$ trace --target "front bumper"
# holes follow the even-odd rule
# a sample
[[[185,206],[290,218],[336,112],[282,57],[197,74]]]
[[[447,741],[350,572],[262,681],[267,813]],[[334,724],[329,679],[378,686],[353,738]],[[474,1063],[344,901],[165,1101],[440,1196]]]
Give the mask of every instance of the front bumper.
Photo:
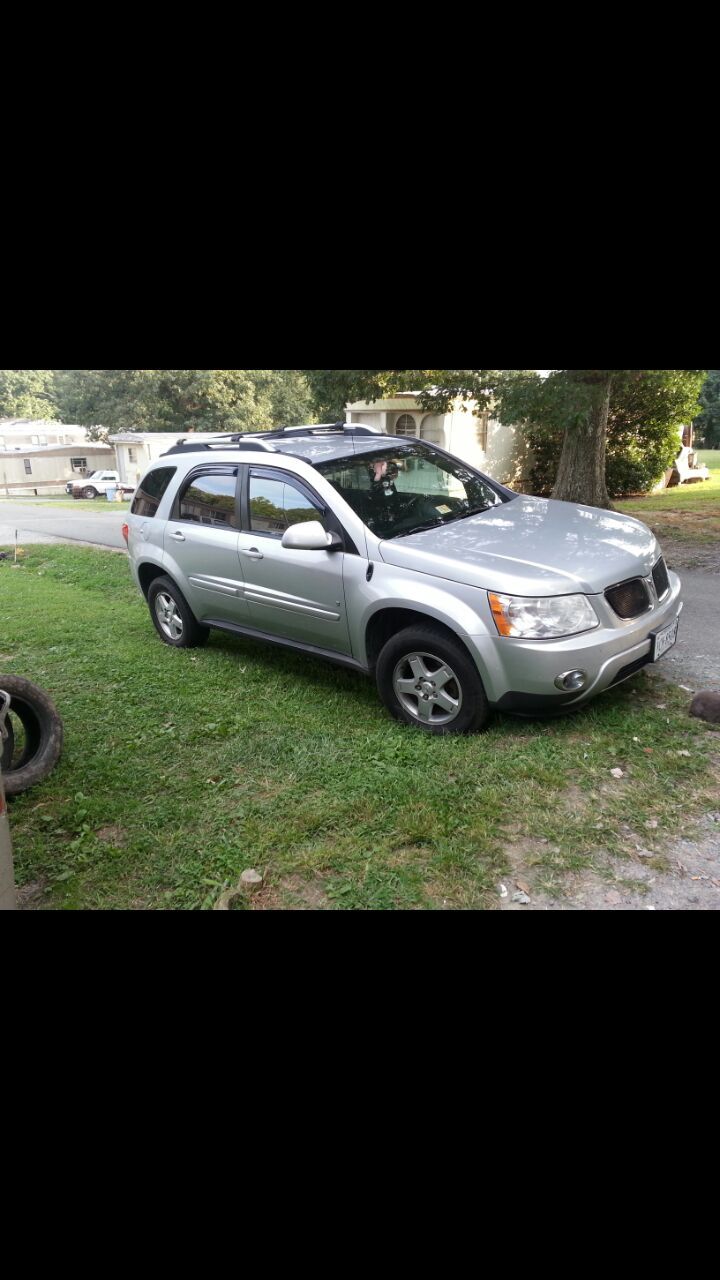
[[[680,578],[669,572],[670,590],[666,597],[637,619],[625,621],[615,617],[603,597],[591,597],[602,620],[600,627],[586,634],[556,641],[538,641],[488,636],[468,638],[481,674],[490,703],[499,710],[523,712],[557,711],[579,706],[645,666],[651,659],[653,633],[670,625],[682,610]],[[555,680],[560,674],[576,669],[584,671],[588,677],[581,692],[562,692],[555,687]]]

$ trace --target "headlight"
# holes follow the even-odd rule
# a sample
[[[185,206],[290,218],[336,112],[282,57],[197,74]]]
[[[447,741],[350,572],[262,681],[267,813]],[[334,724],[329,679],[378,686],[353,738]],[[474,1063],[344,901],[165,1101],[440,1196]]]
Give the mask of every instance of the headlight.
[[[591,630],[599,626],[599,620],[585,595],[538,598],[517,597],[489,592],[489,599],[493,615],[499,634],[503,636],[539,639],[567,637]]]

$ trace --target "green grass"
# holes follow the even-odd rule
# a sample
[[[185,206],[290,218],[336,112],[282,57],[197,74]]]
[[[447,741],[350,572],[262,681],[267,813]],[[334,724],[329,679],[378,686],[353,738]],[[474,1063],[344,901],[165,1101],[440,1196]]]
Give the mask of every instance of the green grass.
[[[700,451],[699,458],[712,472],[711,480],[677,486],[643,498],[628,499],[616,503],[617,508],[644,521],[658,534],[673,537],[685,542],[713,542],[720,537],[720,451]]]
[[[373,684],[354,673],[216,633],[205,650],[178,652],[160,644],[122,556],[74,547],[29,548],[19,569],[0,561],[0,670],[28,676],[49,690],[64,717],[67,745],[54,775],[10,806],[18,881],[44,885],[47,905],[68,909],[206,909],[251,866],[266,874],[266,886],[252,902],[255,907],[419,909],[497,906],[497,882],[520,871],[538,889],[558,884],[565,871],[588,866],[599,850],[626,851],[628,821],[661,857],[666,839],[713,787],[699,723],[686,718],[687,697],[658,681],[639,676],[575,716],[547,722],[498,718],[487,733],[466,738],[431,738],[392,722],[377,699]],[[619,783],[609,773],[618,764],[629,772]],[[651,817],[659,823],[651,832],[641,824]]]
[[[105,497],[96,499],[76,499],[63,495],[46,495],[42,497],[16,497],[6,498],[0,492],[0,500],[4,502],[15,502],[36,507],[67,508],[75,509],[81,514],[91,511],[101,511],[108,514],[116,514],[120,511],[129,511],[131,504],[127,502],[122,504],[114,502],[110,504]]]

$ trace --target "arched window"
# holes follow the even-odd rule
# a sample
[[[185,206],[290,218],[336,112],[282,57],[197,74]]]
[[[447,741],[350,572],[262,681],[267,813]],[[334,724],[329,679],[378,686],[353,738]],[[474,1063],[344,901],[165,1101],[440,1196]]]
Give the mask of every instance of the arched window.
[[[414,437],[418,434],[415,420],[413,416],[409,414],[404,414],[398,420],[395,427],[395,435],[403,437],[411,436]]]

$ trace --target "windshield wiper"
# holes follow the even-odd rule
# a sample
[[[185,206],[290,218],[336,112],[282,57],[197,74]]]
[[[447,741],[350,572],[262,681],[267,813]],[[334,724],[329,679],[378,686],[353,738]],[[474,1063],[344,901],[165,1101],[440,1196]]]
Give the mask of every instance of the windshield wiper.
[[[404,537],[441,526],[447,522],[442,518],[437,518],[439,519],[418,525],[410,529],[404,530],[396,534],[391,534],[387,540]]]
[[[486,504],[468,511],[460,513],[450,519],[454,521],[469,518],[478,514],[481,514],[489,510],[493,509],[494,504],[491,506]]]

